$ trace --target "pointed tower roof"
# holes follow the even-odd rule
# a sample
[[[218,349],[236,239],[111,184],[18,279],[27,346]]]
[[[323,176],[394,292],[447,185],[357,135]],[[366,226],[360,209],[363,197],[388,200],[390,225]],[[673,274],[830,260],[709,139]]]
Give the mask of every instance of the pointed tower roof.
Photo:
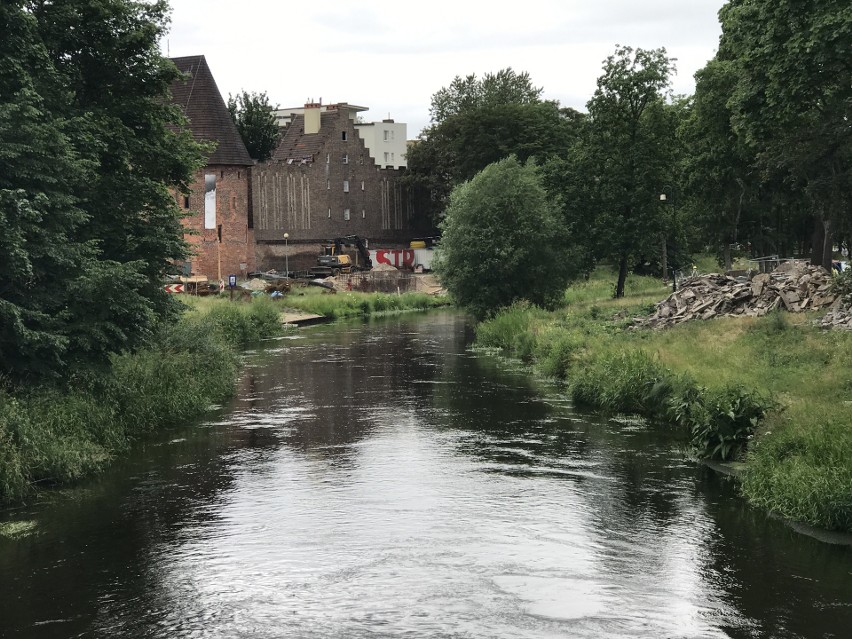
[[[170,59],[180,71],[190,76],[187,80],[176,80],[171,87],[172,101],[181,107],[189,122],[194,139],[217,142],[216,148],[208,160],[209,165],[238,165],[249,166],[254,164],[229,113],[226,105],[203,55]]]

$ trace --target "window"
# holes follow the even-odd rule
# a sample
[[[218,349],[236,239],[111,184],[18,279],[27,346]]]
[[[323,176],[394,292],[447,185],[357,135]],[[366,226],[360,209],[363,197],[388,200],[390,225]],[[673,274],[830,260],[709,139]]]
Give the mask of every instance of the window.
[[[220,172],[220,179],[224,179],[224,170],[223,170],[221,171]]]
[[[184,194],[183,199],[183,208],[185,209],[189,209],[190,207],[190,196]]]
[[[348,209],[344,209],[343,216],[343,217],[345,221],[349,221],[350,219],[350,209],[346,208]]]
[[[327,154],[326,163],[329,164],[330,164],[330,154]]]
[[[330,220],[331,216],[331,208],[328,208],[328,212],[327,216]]]
[[[390,158],[391,154],[389,152],[385,152],[384,155],[384,163],[385,165],[390,164]]]
[[[364,191],[365,189],[365,183],[362,179],[361,184],[361,190]]]
[[[241,179],[241,171],[238,171],[237,176],[238,179]]]
[[[366,216],[365,209],[362,209],[362,219],[365,219]]]
[[[327,190],[330,190],[330,180],[327,180]]]
[[[344,180],[343,183],[343,192],[345,193],[349,193],[349,182],[348,180]]]
[[[347,164],[349,163],[349,159],[348,154],[344,154],[342,157],[342,162],[343,164]]]
[[[393,141],[394,139],[394,131],[385,129],[383,132],[384,137],[384,141]]]
[[[341,139],[342,141],[346,141],[347,139],[347,130],[346,132],[345,130],[341,132]]]

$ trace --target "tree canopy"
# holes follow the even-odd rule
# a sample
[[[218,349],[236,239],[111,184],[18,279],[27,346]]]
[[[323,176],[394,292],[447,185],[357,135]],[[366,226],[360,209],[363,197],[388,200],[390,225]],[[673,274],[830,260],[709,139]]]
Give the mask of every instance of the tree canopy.
[[[16,377],[56,375],[76,366],[105,362],[110,353],[139,345],[160,321],[176,309],[162,288],[162,275],[186,252],[179,212],[171,189],[186,190],[191,173],[203,161],[200,149],[180,126],[185,123],[179,110],[168,102],[169,85],[180,75],[174,65],[159,54],[158,42],[167,20],[165,3],[121,0],[70,0],[60,3],[14,0],[0,5],[0,57],[5,62],[0,68],[0,221],[4,228],[0,264],[6,277],[0,285],[0,371]]]
[[[788,0],[733,0],[720,11],[723,33],[717,58],[731,61],[736,68],[737,82],[730,99],[732,126],[742,140],[755,154],[766,181],[782,180],[802,194],[814,218],[811,262],[830,266],[834,228],[849,228],[848,213],[852,197],[852,128],[848,122],[852,112],[852,61],[848,53],[852,45],[852,4],[839,0],[805,3]]]
[[[531,162],[523,163],[513,156],[489,165],[472,179],[456,187],[452,193],[446,217],[442,224],[442,239],[435,267],[444,285],[457,302],[480,318],[520,299],[540,306],[551,307],[561,299],[569,278],[577,273],[577,262],[571,249],[569,229],[563,224],[559,208],[543,187],[537,167]]]
[[[275,106],[270,105],[267,94],[263,92],[259,93],[243,91],[235,96],[229,95],[227,107],[251,158],[260,162],[267,160],[271,157],[277,145],[279,133],[274,114]]]
[[[648,50],[617,47],[615,53],[607,58],[595,92],[587,105],[589,117],[581,139],[572,149],[564,168],[570,175],[563,174],[564,185],[573,187],[573,193],[565,193],[566,217],[586,230],[585,240],[597,259],[611,259],[619,268],[616,296],[623,296],[628,268],[632,262],[652,253],[658,253],[662,234],[671,223],[670,212],[660,206],[659,197],[669,178],[674,137],[673,113],[663,99],[675,67],[664,49]]]
[[[564,151],[574,136],[581,115],[572,109],[561,109],[557,102],[540,100],[542,89],[535,87],[527,73],[517,73],[509,68],[479,78],[475,75],[455,78],[450,85],[437,91],[432,98],[432,125],[425,129],[420,140],[408,151],[408,183],[415,196],[418,208],[434,221],[439,220],[447,207],[449,194],[455,186],[471,178],[491,163],[515,154],[521,162],[533,157],[541,160]]]

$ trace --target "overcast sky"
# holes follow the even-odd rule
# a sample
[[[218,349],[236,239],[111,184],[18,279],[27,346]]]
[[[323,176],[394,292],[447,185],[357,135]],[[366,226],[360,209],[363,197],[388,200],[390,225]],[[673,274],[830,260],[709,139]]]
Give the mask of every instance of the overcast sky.
[[[298,106],[311,98],[325,103],[346,102],[371,108],[364,116],[368,121],[389,117],[408,124],[408,138],[414,138],[429,121],[430,96],[458,75],[491,73],[507,67],[529,72],[535,85],[544,88],[544,97],[582,110],[595,89],[603,61],[618,44],[646,48],[664,47],[677,61],[678,74],[673,79],[673,92],[689,94],[694,91],[693,74],[715,54],[720,33],[717,14],[724,0],[530,0],[508,3],[462,0],[433,0],[421,3],[338,0],[240,0],[172,0],[172,30],[161,46],[171,57],[204,54],[224,98],[241,90],[267,92],[272,103],[283,107]]]

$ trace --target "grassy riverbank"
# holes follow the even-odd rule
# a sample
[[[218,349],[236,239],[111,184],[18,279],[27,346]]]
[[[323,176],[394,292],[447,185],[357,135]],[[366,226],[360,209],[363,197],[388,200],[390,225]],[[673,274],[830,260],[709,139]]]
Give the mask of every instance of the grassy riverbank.
[[[435,296],[413,292],[400,294],[347,292],[331,295],[323,294],[321,289],[307,288],[289,295],[281,302],[288,307],[303,311],[337,319],[424,310],[448,305],[448,299],[443,296]]]
[[[517,305],[477,327],[477,344],[497,348],[532,365],[540,374],[565,379],[574,400],[606,411],[636,413],[681,429],[698,456],[719,459],[741,458],[747,462],[740,483],[743,494],[752,503],[790,519],[833,530],[852,531],[852,374],[847,372],[852,350],[852,333],[822,331],[810,326],[808,315],[775,314],[765,318],[727,318],[683,324],[665,331],[627,330],[631,317],[647,312],[650,305],[668,295],[658,280],[630,276],[625,299],[611,299],[613,274],[600,270],[588,281],[568,289],[565,308],[551,313]]]
[[[220,403],[232,394],[238,369],[238,353],[248,345],[281,332],[280,313],[288,307],[335,318],[366,316],[432,308],[447,304],[446,299],[414,293],[399,295],[351,293],[330,295],[306,288],[301,295],[295,294],[278,301],[263,297],[253,299],[250,303],[230,302],[224,298],[184,298],[189,307],[176,324],[161,327],[146,349],[113,357],[108,371],[81,371],[57,384],[23,388],[10,385],[0,391],[0,504],[24,500],[36,487],[68,483],[98,473],[145,433],[184,422],[203,413],[210,405]]]
[[[239,350],[251,343],[280,332],[279,309],[271,300],[259,300],[249,304],[216,303],[202,312],[194,310],[186,312],[176,324],[161,327],[146,348],[135,353],[113,356],[109,371],[81,371],[58,384],[23,388],[8,388],[0,392],[0,503],[20,500],[32,493],[35,487],[71,482],[100,471],[145,433],[188,420],[204,412],[209,405],[223,401],[233,392]]]

